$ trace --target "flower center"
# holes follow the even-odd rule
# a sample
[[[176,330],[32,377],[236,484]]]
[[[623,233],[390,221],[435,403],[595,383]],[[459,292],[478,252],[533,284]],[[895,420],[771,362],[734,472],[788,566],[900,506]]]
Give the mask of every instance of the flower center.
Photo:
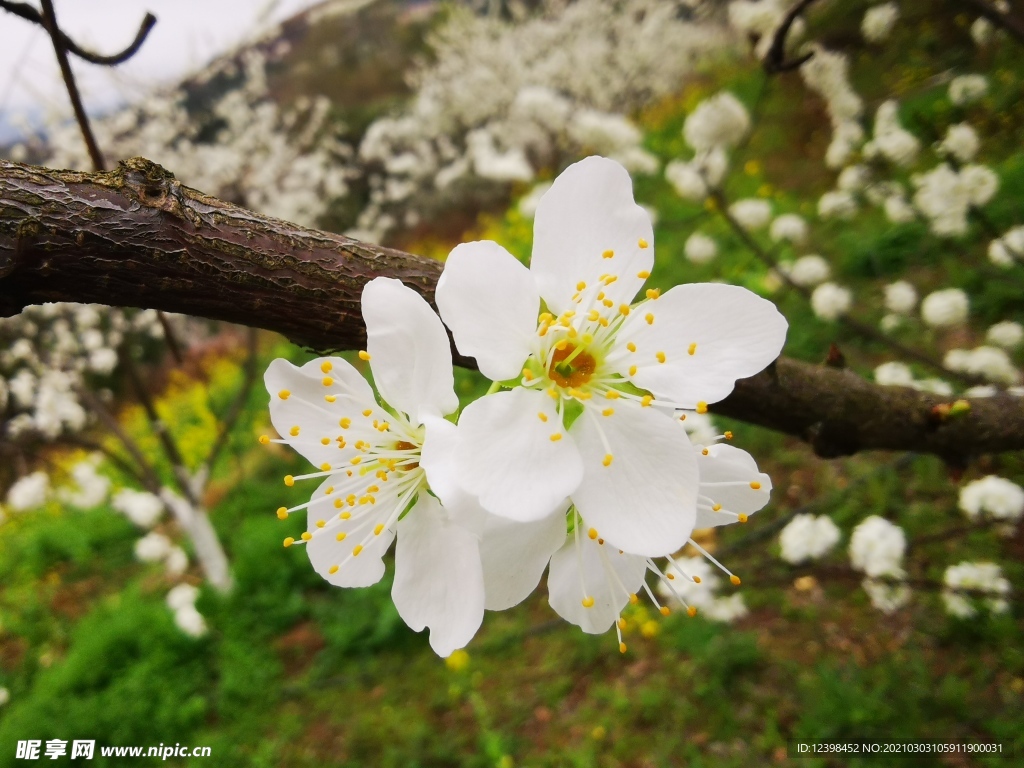
[[[563,388],[577,388],[590,381],[597,368],[597,363],[594,357],[582,348],[568,343],[564,348],[554,350],[548,371],[548,375],[552,382]]]
[[[418,450],[419,446],[407,441],[399,441],[394,445],[394,450],[399,451],[414,450]],[[419,467],[419,462],[411,462],[403,465],[403,469],[409,471]]]

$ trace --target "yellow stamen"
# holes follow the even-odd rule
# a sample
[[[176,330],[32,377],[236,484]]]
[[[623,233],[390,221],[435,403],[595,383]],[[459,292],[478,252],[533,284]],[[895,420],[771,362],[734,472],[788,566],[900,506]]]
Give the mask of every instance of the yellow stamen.
[[[586,286],[586,282],[582,281],[581,281],[577,283],[576,288],[579,292],[585,290]]]
[[[712,511],[716,512],[721,511],[723,505],[719,504],[714,504],[712,507]]]
[[[646,279],[650,277],[650,272],[645,270],[644,270],[637,273],[637,277],[641,279]]]
[[[287,519],[288,515],[288,509],[283,507],[278,508],[276,513],[278,518],[282,520]]]
[[[635,376],[637,372],[638,368],[636,365],[632,365],[628,370],[629,375],[631,376]]]
[[[602,415],[608,417],[606,416],[610,416],[614,414],[614,409],[612,408],[605,408],[607,409],[602,410]]]
[[[538,417],[542,422],[546,422],[548,421],[548,417],[545,413],[541,412],[538,412]]]
[[[370,361],[371,357],[367,351],[362,350],[357,353],[360,360],[366,361]]]
[[[332,565],[329,569],[329,573],[333,575],[333,574],[337,573],[339,569],[339,565]]]
[[[625,643],[620,641],[619,648],[621,654],[625,654],[627,651],[627,647]]]
[[[706,448],[705,447],[702,451],[702,455],[706,456],[709,455],[709,450]]]
[[[331,441],[329,437],[325,437],[321,439],[321,444],[327,446],[325,445],[329,445]]]
[[[581,601],[584,608],[592,608],[595,602],[593,597],[587,596]]]
[[[645,316],[645,320],[647,324],[652,325],[655,319],[653,314],[648,312]]]
[[[327,472],[331,470],[331,466],[330,464],[325,462],[321,466],[320,464],[320,469],[325,472]]]
[[[612,400],[620,398],[620,393],[615,390],[608,390],[605,395],[606,399]]]
[[[321,371],[326,374],[330,372],[333,368],[333,364],[329,361],[324,361],[321,365]]]
[[[737,516],[738,522],[743,523],[749,522],[748,521],[748,515],[742,513]]]
[[[703,401],[698,401],[696,409],[697,413],[704,414],[708,412],[708,407],[707,403]]]
[[[337,400],[337,396],[333,395],[325,395],[324,400],[329,403],[333,403]]]
[[[614,251],[610,249],[603,251],[602,256],[603,258],[608,259],[613,258],[614,256]]]
[[[762,487],[760,483],[756,481],[752,481],[751,483],[750,481],[750,488],[754,490],[758,490]]]
[[[688,353],[691,357],[692,356],[694,355],[697,349],[697,344],[695,343],[691,343],[688,348]]]
[[[371,416],[372,412],[373,412],[372,409],[366,409],[362,411],[362,416],[367,417]]]
[[[628,304],[621,304],[619,308],[619,312],[624,316],[628,316],[631,310]]]
[[[295,481],[293,476],[289,475],[284,477],[284,484],[289,487],[293,486]]]
[[[612,463],[613,459],[613,454],[606,454],[603,460],[603,466],[608,467]]]
[[[326,525],[326,521],[322,520],[318,520],[315,525],[319,528],[322,528]]]
[[[528,369],[524,368],[522,374],[523,378],[527,381],[532,381],[535,375]]]
[[[662,606],[659,610],[662,615],[666,616],[670,615],[670,610],[668,606]]]
[[[561,440],[563,436],[561,433],[554,433],[550,435],[550,440],[553,442],[557,442]]]
[[[723,435],[724,436],[726,440],[732,440],[733,438],[733,433],[730,431],[725,431]]]
[[[662,351],[657,351],[655,356],[659,363],[666,363],[666,354]]]
[[[592,540],[594,540],[598,538],[598,533],[596,529],[594,528],[590,528],[588,532],[588,537]]]
[[[291,546],[295,543],[295,539],[291,537],[286,537],[283,542],[283,546],[286,548]]]
[[[344,532],[339,532],[336,536],[336,540],[340,542],[344,540],[347,536],[348,535]]]
[[[341,418],[339,422],[339,426],[344,429],[348,429],[351,424],[351,419],[347,417]]]
[[[636,347],[635,343],[631,342],[626,343],[626,348],[631,352],[636,352],[637,347]]]
[[[265,435],[260,435],[258,439],[258,442],[263,445],[266,445],[270,443],[270,439],[269,436]]]
[[[650,300],[657,300],[660,296],[660,289],[647,289],[646,293],[646,297]]]
[[[732,584],[737,586],[741,584],[741,580],[738,576],[734,575],[730,575],[730,581]]]
[[[631,593],[629,597],[629,601],[631,605],[635,605],[639,603],[639,599],[636,593]]]
[[[374,534],[375,536],[380,535],[384,528],[384,524],[378,524],[374,529]]]
[[[299,435],[300,433],[300,427],[298,426],[292,426],[289,431],[289,434],[294,437]]]
[[[688,616],[692,618],[696,616],[698,611],[695,606],[689,606],[687,609]]]
[[[649,407],[654,398],[650,394],[644,395],[641,399],[641,407]]]
[[[698,584],[701,583],[701,579],[700,577],[695,575],[695,576],[692,577],[694,582],[694,583]]]
[[[648,242],[645,239],[641,238],[638,241],[638,245],[640,249],[645,249],[649,246]]]
[[[363,550],[363,549],[362,545],[356,545],[353,549],[352,553],[354,557],[359,555]]]
[[[329,377],[323,377],[322,382],[323,386],[327,387],[332,386],[334,382],[333,378]]]
[[[281,389],[278,394],[279,398],[283,400],[287,400],[290,397],[291,393],[288,389]]]
[[[312,534],[308,532],[302,532],[301,537],[304,541],[308,541],[312,539]]]

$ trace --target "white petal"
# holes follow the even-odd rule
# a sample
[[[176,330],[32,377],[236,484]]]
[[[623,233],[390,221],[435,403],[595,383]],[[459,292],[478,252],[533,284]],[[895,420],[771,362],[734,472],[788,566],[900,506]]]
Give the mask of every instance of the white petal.
[[[727,512],[749,515],[761,509],[768,502],[772,486],[769,476],[759,471],[755,461],[747,452],[727,444],[715,444],[697,450],[696,456],[700,483],[700,493]],[[695,528],[715,527],[737,522],[736,516],[708,510],[703,498],[698,507]],[[758,483],[759,489],[751,488],[750,482]]]
[[[418,502],[398,524],[398,538],[392,598],[403,620],[415,631],[430,627],[429,643],[438,656],[446,657],[469,642],[481,625],[484,608],[484,582],[476,536],[449,521],[438,501],[428,494],[421,494]]]
[[[347,361],[336,357],[315,359],[298,368],[285,359],[273,360],[263,377],[270,396],[270,412],[272,424],[288,444],[315,465],[343,461],[351,457],[352,451],[340,452],[334,441],[338,433],[339,418],[370,408],[379,411],[369,384]],[[337,399],[332,403],[325,402],[325,394]],[[292,435],[294,427],[298,427],[298,435]],[[329,365],[329,371],[322,370],[325,363]],[[329,443],[324,445],[321,440],[326,437]],[[324,382],[329,380],[331,384],[325,387]],[[382,411],[378,418],[386,418]]]
[[[481,506],[490,513],[523,522],[538,520],[556,511],[565,498],[575,490],[584,474],[577,446],[563,428],[553,400],[542,392],[520,388],[484,396],[466,407],[460,418],[458,443],[456,454],[462,484],[466,491],[478,498]],[[552,434],[563,434],[556,442],[551,440]]]
[[[693,408],[700,402],[714,403],[731,393],[736,380],[756,374],[777,358],[783,346],[788,324],[772,303],[741,287],[711,283],[678,285],[657,300],[641,303],[626,319],[616,338],[621,351],[611,365],[635,384],[658,397],[668,398],[680,407]],[[636,351],[631,353],[624,350],[628,341],[636,344]],[[635,375],[627,375],[632,365],[638,366]],[[659,362],[658,352],[664,354],[666,362]],[[654,322],[648,323],[648,314]]]
[[[427,415],[444,415],[455,411],[459,402],[454,390],[450,342],[441,320],[422,297],[397,279],[378,277],[366,284],[362,294],[362,312],[367,330],[367,350],[375,382],[383,400],[395,408],[409,415],[414,423],[422,423]]]
[[[550,606],[564,619],[580,627],[588,634],[600,634],[610,628],[628,602],[631,594],[640,591],[646,571],[646,557],[621,553],[609,543],[599,544],[580,531],[579,537],[570,536],[565,543],[551,558],[548,581]],[[592,607],[584,607],[585,598],[594,598]]]
[[[376,526],[385,524],[396,506],[397,496],[387,488],[376,496],[376,503],[352,507],[344,506],[340,511],[350,513],[352,517],[344,521],[339,516],[339,508],[334,506],[334,500],[339,497],[338,493],[328,496],[325,489],[338,482],[338,476],[331,476],[313,495],[314,503],[308,508],[307,531],[313,536],[306,545],[308,556],[316,571],[334,586],[347,587],[364,587],[377,583],[383,576],[385,569],[383,558],[395,536],[393,529],[384,527],[379,534],[373,534]],[[353,554],[357,545],[361,547],[359,555]],[[340,533],[346,534],[340,542],[337,537]],[[321,520],[325,521],[325,526],[316,525]]]
[[[619,164],[603,157],[589,157],[569,167],[558,177],[539,203],[534,223],[534,243],[530,269],[536,279],[542,297],[551,311],[558,314],[574,307],[572,300],[580,280],[594,287],[602,274],[615,275],[618,280],[605,288],[606,295],[616,303],[629,303],[644,282],[638,272],[649,273],[654,263],[652,226],[648,213],[634,201],[629,173]],[[608,250],[615,254],[610,258],[603,257]]]
[[[562,546],[566,537],[565,514],[552,514],[536,522],[520,523],[493,515],[487,515],[480,544],[480,554],[483,566],[486,599],[485,606],[488,610],[504,610],[520,603],[537,587],[544,570],[554,552]]]
[[[455,454],[458,438],[458,426],[442,418],[430,417],[425,422],[425,434],[421,452],[420,465],[426,473],[429,487],[438,498],[451,519],[459,525],[470,530],[478,535],[482,534],[486,519],[489,515],[481,508],[477,499],[465,490],[459,480],[459,469]]]
[[[695,520],[698,479],[695,454],[686,434],[670,416],[630,401],[617,400],[614,415],[605,417],[594,407],[588,407],[571,428],[584,463],[584,478],[572,499],[588,527],[596,528],[599,536],[627,552],[653,557],[669,554],[680,548],[689,538]],[[604,465],[608,453],[613,457],[609,466]]]
[[[459,245],[449,255],[436,289],[436,301],[445,324],[451,329],[457,348],[462,354],[476,359],[481,372],[493,381],[504,381],[518,376],[529,353],[537,330],[540,298],[531,272],[502,247],[490,241],[478,241]]]

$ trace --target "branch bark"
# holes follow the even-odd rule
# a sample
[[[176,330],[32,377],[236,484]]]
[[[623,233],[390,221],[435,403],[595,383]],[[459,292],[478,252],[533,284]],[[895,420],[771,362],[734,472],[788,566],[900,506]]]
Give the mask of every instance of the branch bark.
[[[166,169],[136,157],[111,172],[88,174],[0,162],[0,315],[13,315],[29,304],[56,301],[89,302],[179,312],[277,331],[296,343],[321,351],[361,348],[366,340],[359,303],[362,286],[377,275],[401,279],[430,301],[443,265],[435,261],[266,217],[184,187]],[[958,466],[979,454],[1024,449],[1024,401],[1008,395],[973,400],[969,414],[943,419],[932,410],[944,399],[908,388],[876,386],[850,371],[781,358],[767,370],[741,382],[727,399],[711,407],[714,412],[805,439],[821,457],[835,457],[872,449],[905,450],[935,454]],[[473,360],[457,357],[457,364],[473,367]]]

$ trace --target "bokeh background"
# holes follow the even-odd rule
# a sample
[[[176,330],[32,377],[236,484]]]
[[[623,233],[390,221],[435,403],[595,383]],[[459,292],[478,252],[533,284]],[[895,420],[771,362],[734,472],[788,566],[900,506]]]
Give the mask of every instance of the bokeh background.
[[[17,740],[89,738],[106,745],[210,745],[214,757],[176,763],[227,766],[741,766],[787,764],[787,741],[833,739],[998,741],[1024,762],[1024,648],[1018,594],[1024,582],[1023,496],[1004,485],[977,504],[961,496],[965,486],[989,475],[1024,482],[1021,455],[981,456],[964,465],[916,454],[820,459],[800,440],[718,417],[694,425],[695,436],[727,430],[773,479],[772,502],[747,523],[694,534],[699,542],[744,579],[741,587],[707,584],[698,616],[661,615],[649,602],[626,609],[628,654],[619,655],[614,634],[587,636],[550,611],[544,586],[513,610],[491,615],[467,650],[442,661],[401,622],[389,598],[390,578],[366,590],[334,590],[313,572],[302,550],[280,546],[301,524],[278,520],[273,510],[302,502],[280,477],[307,471],[298,455],[256,439],[270,430],[262,372],[275,356],[301,363],[315,355],[270,334],[143,310],[45,304],[0,324],[0,766],[14,765]],[[821,363],[835,344],[853,370],[884,384],[916,387],[950,399],[994,396],[1019,409],[1020,339],[1009,325],[1024,321],[1024,234],[1008,235],[1024,222],[1024,45],[961,2],[816,2],[792,34],[791,57],[813,41],[819,57],[843,55],[824,87],[804,72],[766,73],[760,59],[788,4],[625,0],[430,2],[332,0],[324,3],[211,3],[149,8],[161,19],[137,61],[109,71],[75,60],[99,145],[110,163],[139,154],[165,166],[187,185],[273,216],[442,259],[458,242],[492,238],[527,260],[537,197],[562,167],[591,153],[616,157],[633,173],[636,195],[656,220],[654,287],[714,279],[744,286],[775,301],[791,323],[785,355]],[[42,30],[0,13],[1,28],[25,48],[5,45],[0,100],[3,158],[60,168],[91,167]],[[719,91],[731,91],[749,113],[751,128],[730,152],[717,197],[688,194],[681,165],[695,157],[681,130],[689,114]],[[847,551],[854,528],[873,515],[889,520],[906,534],[901,576],[867,582]],[[130,39],[138,19],[116,4],[89,14],[58,2],[58,18],[81,43],[112,50]],[[815,557],[786,555],[778,535],[798,515],[827,516],[839,535]],[[210,522],[234,582],[227,592],[210,582],[196,538],[182,524],[181,501]],[[969,304],[939,323],[915,299],[949,288],[962,291]],[[964,562],[995,564],[999,574],[954,593],[948,568]],[[964,161],[943,144],[950,127],[970,125],[979,143]],[[923,765],[1011,765],[961,754],[915,761]],[[457,390],[468,401],[487,388],[475,372],[457,371]],[[987,196],[958,177],[968,164],[989,169]],[[807,232],[774,237],[768,221],[798,215]],[[876,759],[802,759],[800,765],[886,765]],[[914,288],[908,307],[886,293],[899,280]],[[891,99],[905,140],[888,145]],[[861,105],[840,119],[844,81]],[[166,424],[177,454],[159,440],[153,417]],[[851,122],[865,133],[836,148]],[[964,74],[984,77],[959,89],[950,84]],[[949,176],[927,180],[945,162]]]

